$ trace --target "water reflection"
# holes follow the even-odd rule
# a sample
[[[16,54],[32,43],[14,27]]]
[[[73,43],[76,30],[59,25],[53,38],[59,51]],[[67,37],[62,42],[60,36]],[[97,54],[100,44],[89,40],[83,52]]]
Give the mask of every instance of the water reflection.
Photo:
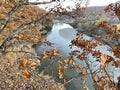
[[[71,40],[75,38],[76,36],[77,31],[70,26],[71,25],[65,24],[54,24],[54,25],[51,32],[49,34],[48,32],[47,39],[47,40],[53,43],[53,47],[48,47],[50,46],[45,47],[44,45],[39,45],[36,49],[37,53],[40,54],[41,54],[41,52],[45,49],[49,49],[49,50],[54,47],[55,47],[59,48],[61,53],[63,57],[63,58],[67,58],[69,54],[70,51],[72,50],[76,50],[76,49],[81,51],[83,50],[74,46],[71,50],[69,46]],[[75,78],[70,82],[67,84],[66,85],[67,90],[82,90],[82,82],[80,78],[78,77],[76,78]],[[104,53],[108,55],[113,56],[115,58],[113,54],[114,53],[109,51],[110,47],[103,45],[102,45],[97,47],[93,50],[98,50],[102,53]],[[74,76],[78,76],[76,75],[79,74],[71,70],[67,70],[64,76],[68,79],[70,79]],[[88,78],[87,83],[88,86],[90,90],[94,90],[94,88],[92,86],[92,82],[91,78]],[[119,69],[114,69],[113,67],[109,67],[109,72],[110,70],[113,71],[115,70],[116,72],[113,72],[115,73],[113,74],[118,76],[119,75]],[[89,60],[95,61],[97,59],[93,57],[92,54],[90,54],[87,56]],[[90,39],[92,38],[85,35],[83,35],[83,39]],[[76,63],[80,64],[84,64],[81,61],[76,59]],[[47,61],[45,65],[44,63],[44,66],[47,66]],[[54,68],[54,66],[52,70],[56,70]],[[116,80],[117,80],[115,76],[114,78]],[[94,63],[97,64],[99,65],[99,63]],[[117,71],[118,73],[116,73]],[[90,77],[89,75],[88,77]]]

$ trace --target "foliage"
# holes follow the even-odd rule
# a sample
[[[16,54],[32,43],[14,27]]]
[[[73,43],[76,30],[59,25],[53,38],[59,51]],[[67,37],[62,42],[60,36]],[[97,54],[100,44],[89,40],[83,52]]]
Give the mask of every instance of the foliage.
[[[53,19],[53,14],[58,14],[59,15],[63,14],[67,15],[74,17],[78,16],[80,11],[82,11],[81,4],[85,0],[76,0],[74,1],[76,5],[76,11],[71,15],[71,13],[65,9],[64,10],[61,6],[61,0],[54,0],[47,2],[48,1],[29,2],[29,0],[3,0],[5,1],[0,0],[0,47],[1,65],[0,74],[5,77],[6,81],[2,81],[5,79],[0,79],[1,82],[5,82],[0,85],[4,87],[1,87],[2,89],[6,87],[5,84],[9,88],[13,87],[12,89],[20,86],[24,84],[22,83],[30,83],[28,87],[22,87],[22,89],[29,88],[35,89],[38,87],[41,89],[45,89],[46,85],[40,86],[41,83],[45,83],[45,84],[49,85],[48,86],[47,90],[64,90],[63,86],[59,84],[55,84],[55,88],[54,85],[54,81],[49,80],[49,79],[44,79],[47,77],[43,76],[40,76],[34,72],[35,68],[40,65],[41,62],[45,62],[46,60],[50,60],[50,65],[49,63],[48,68],[43,69],[43,72],[47,70],[52,68],[53,64],[58,61],[57,67],[58,66],[57,70],[58,70],[59,79],[63,80],[64,84],[68,83],[67,79],[64,78],[64,73],[68,68],[77,72],[79,78],[80,76],[82,81],[83,79],[83,90],[89,90],[89,89],[86,83],[85,83],[89,75],[91,76],[93,85],[95,89],[100,90],[110,90],[110,89],[114,90],[118,89],[119,84],[118,82],[118,86],[116,84],[113,79],[114,78],[110,73],[108,69],[110,65],[111,65],[116,68],[120,68],[120,60],[116,60],[111,56],[104,54],[99,51],[95,50],[94,48],[101,44],[101,43],[93,41],[93,39],[89,40],[83,40],[81,36],[84,34],[78,33],[77,32],[76,38],[71,41],[71,43],[70,47],[72,48],[72,46],[77,46],[78,48],[82,48],[82,51],[77,50],[71,51],[67,59],[62,58],[62,56],[58,48],[54,48],[49,51],[47,50],[44,51],[41,56],[37,56],[35,52],[31,47],[34,44],[36,44],[41,41],[41,37],[39,25],[43,25],[43,27],[48,28],[49,28],[47,25],[51,24]],[[97,37],[96,36],[96,40],[115,37],[114,38],[116,39],[120,35],[116,33],[116,32],[112,30],[115,27],[110,26],[108,22],[97,18],[98,20],[91,24],[93,25],[97,24],[98,27],[102,27],[106,29],[107,30],[107,34],[103,36]],[[36,6],[33,6],[39,4],[41,5],[50,4],[54,2],[58,4],[52,8],[48,7],[50,11],[46,12],[45,10],[40,9]],[[114,12],[119,18],[119,4],[115,4],[115,6],[114,7],[111,3],[106,9],[106,11],[110,11],[108,10],[114,11]],[[115,56],[119,59],[120,53],[120,46],[114,47],[111,46],[111,50],[113,51]],[[88,53],[89,54],[91,53],[93,57],[96,57],[96,61],[92,61],[87,58]],[[13,73],[13,77],[10,77],[17,81],[12,82],[11,86],[7,85],[7,83],[11,83],[12,79],[9,79],[9,73]],[[83,22],[86,26],[90,23],[86,20],[83,20]],[[77,64],[75,60],[78,60],[84,64],[81,65]],[[52,44],[48,42],[47,42],[43,44],[50,45]],[[86,0],[85,4],[87,4],[89,0]],[[117,29],[119,29],[119,25],[116,25]],[[57,57],[59,61],[54,59]],[[119,83],[120,81],[120,80],[118,76],[118,81]],[[32,85],[31,82],[34,83],[35,86]],[[87,29],[92,28],[88,26]],[[95,69],[92,69],[92,64],[93,66]],[[13,65],[17,65],[15,67],[15,69]],[[93,65],[94,63],[98,63],[94,65]],[[48,80],[48,82],[46,84],[46,81]],[[41,81],[45,81],[45,82],[39,82]],[[3,61],[5,60],[6,62]],[[17,75],[16,73],[17,70]]]
[[[105,8],[105,12],[110,12],[111,14],[112,15],[116,15],[120,20],[120,11],[119,13],[120,9],[120,3],[116,3],[114,4],[110,4]]]

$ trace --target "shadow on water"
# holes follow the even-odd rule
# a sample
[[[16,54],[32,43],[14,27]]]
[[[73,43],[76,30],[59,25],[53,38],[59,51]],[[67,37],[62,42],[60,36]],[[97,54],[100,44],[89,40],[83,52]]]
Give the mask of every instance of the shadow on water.
[[[74,46],[71,50],[69,46],[71,41],[71,40],[75,38],[76,36],[77,31],[74,28],[67,24],[63,24],[57,23],[59,24],[54,24],[51,32],[49,32],[47,36],[47,40],[53,43],[52,47],[50,46],[45,46],[41,44],[36,47],[36,53],[37,51],[38,55],[42,55],[41,54],[45,49],[50,50],[54,47],[59,48],[60,50],[61,55],[62,53],[62,57],[66,59],[68,56],[70,52],[70,51],[75,50],[81,50],[81,49]],[[78,76],[78,73],[72,70],[68,69],[67,71],[66,69],[64,76],[67,80],[72,80],[65,85],[65,86],[67,90],[82,90],[83,86],[83,83],[80,77],[76,77]],[[55,61],[57,61],[53,64],[55,65],[50,65],[50,64],[49,60],[46,60],[43,64],[41,61],[41,67],[38,67],[42,70],[45,69],[47,67],[48,69],[46,70],[46,74],[52,75],[53,77],[57,78],[58,81],[62,81],[58,79],[57,68],[57,63],[58,65],[57,60],[58,62],[59,58],[55,58]],[[107,46],[98,46],[100,47],[96,47],[95,50],[99,50],[103,53],[112,55],[114,57],[113,53],[112,53],[108,51],[109,47]],[[88,87],[90,90],[94,90],[92,83],[92,81],[89,75],[88,74],[89,79],[88,77],[86,84],[87,82]],[[88,59],[92,60],[96,60],[96,58],[95,58],[90,54],[86,57],[88,57]],[[91,39],[91,38],[85,35],[83,35],[84,39]],[[79,61],[81,60],[76,60],[76,63],[81,64],[83,64]],[[110,67],[110,70],[112,70],[114,69]],[[117,68],[116,70],[118,71]]]

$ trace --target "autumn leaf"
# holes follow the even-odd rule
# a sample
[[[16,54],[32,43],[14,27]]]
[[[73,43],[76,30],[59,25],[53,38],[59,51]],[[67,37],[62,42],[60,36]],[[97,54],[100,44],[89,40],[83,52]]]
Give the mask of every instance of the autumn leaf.
[[[37,63],[33,62],[35,61],[29,60],[19,60],[19,68],[30,67],[38,66],[37,65]]]
[[[26,66],[27,64],[27,60],[20,60],[18,61],[19,63],[19,68],[22,68]]]
[[[70,64],[74,61],[70,59],[67,59],[62,61],[66,64]]]
[[[63,67],[61,62],[59,62],[58,67],[58,69],[59,79],[63,78],[63,71],[64,73]]]
[[[26,78],[30,78],[31,76],[30,71],[29,73],[27,69],[23,71],[23,77]]]
[[[43,60],[47,59],[50,55],[50,52],[46,50],[42,53],[42,60]]]
[[[107,56],[105,54],[101,54],[100,59],[100,68],[102,71],[104,64],[105,64],[107,60]]]
[[[114,50],[114,54],[115,56],[120,57],[120,47],[114,47],[113,50]]]
[[[81,76],[82,80],[86,80],[87,78],[88,77],[84,74],[81,74]]]
[[[96,74],[94,72],[92,75],[92,78],[95,78],[96,76]]]
[[[65,78],[64,80],[64,84],[66,84],[67,80]]]
[[[35,61],[29,60],[28,60],[27,64],[30,68],[31,67],[37,66],[37,63],[33,62]]]
[[[82,69],[81,68],[80,65],[77,65],[77,69],[78,71]]]
[[[59,50],[58,48],[54,48],[53,51],[53,55],[56,56],[61,57],[61,53],[60,55]]]
[[[89,90],[89,89],[86,84],[85,84],[83,88],[83,90]]]
[[[0,18],[4,18],[5,16],[5,14],[0,14]]]

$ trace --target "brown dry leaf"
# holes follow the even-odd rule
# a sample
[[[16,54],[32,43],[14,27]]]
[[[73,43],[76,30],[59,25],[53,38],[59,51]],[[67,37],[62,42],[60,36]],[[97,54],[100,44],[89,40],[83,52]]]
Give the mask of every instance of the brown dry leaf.
[[[82,80],[86,80],[87,78],[88,77],[84,74],[81,75]]]
[[[105,90],[105,89],[104,85],[100,84],[97,85],[98,90]]]
[[[59,71],[58,75],[59,73],[59,79],[62,79],[63,77],[63,69],[61,68],[60,67]]]
[[[48,56],[47,55],[43,55],[42,60],[44,60],[48,58]]]
[[[53,51],[53,55],[56,56],[61,57],[60,52],[59,54],[59,49],[58,48],[54,48]]]
[[[49,51],[45,50],[42,55],[42,60],[43,60],[47,59],[50,55]]]
[[[33,62],[35,61],[30,60],[29,59],[27,63],[28,65],[28,66],[32,67],[37,66],[37,63]]]
[[[59,79],[63,78],[63,72],[64,72],[63,68],[62,63],[59,63],[58,70],[59,68],[58,72],[59,76]]]
[[[70,60],[68,59],[63,61],[66,63],[64,64],[69,64],[70,62]]]
[[[114,49],[114,55],[118,57],[120,57],[120,47],[114,47],[113,51]]]
[[[64,80],[64,84],[66,84],[67,80],[65,78]]]
[[[62,62],[66,64],[72,64],[73,62],[73,60],[72,59],[68,59],[64,60],[63,58]]]
[[[85,84],[83,88],[83,90],[89,90],[89,89],[86,84]]]
[[[0,18],[4,18],[5,16],[5,14],[0,14]]]
[[[9,3],[9,5],[11,8],[15,6],[14,5],[13,3]]]
[[[23,71],[23,77],[26,78],[30,78],[31,76],[30,72],[26,69],[26,70]]]
[[[78,71],[82,69],[81,68],[80,65],[77,65],[77,69]]]
[[[35,61],[29,60],[19,60],[19,68],[30,67],[38,66],[37,65],[37,63],[33,62]]]
[[[96,74],[94,72],[92,75],[92,78],[95,78],[96,76]]]
[[[19,68],[22,68],[26,66],[27,64],[27,60],[20,60],[18,61],[19,63]]]
[[[100,59],[100,68],[102,71],[104,64],[105,64],[107,60],[107,56],[105,54],[101,54]]]

